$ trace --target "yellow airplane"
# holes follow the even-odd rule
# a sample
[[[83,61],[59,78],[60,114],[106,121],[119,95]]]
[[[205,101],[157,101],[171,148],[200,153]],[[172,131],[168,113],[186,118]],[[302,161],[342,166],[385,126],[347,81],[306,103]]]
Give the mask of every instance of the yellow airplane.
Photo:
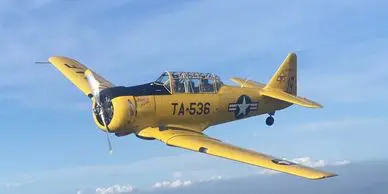
[[[219,77],[211,73],[183,72],[165,72],[155,81],[141,85],[128,87],[114,85],[85,66],[77,61],[66,57],[54,56],[49,58],[49,62],[77,87],[81,92],[92,100],[93,116],[95,124],[107,134],[110,152],[112,150],[108,133],[113,133],[117,136],[122,136],[134,133],[137,137],[147,140],[159,140],[170,146],[177,147],[241,162],[310,179],[321,179],[336,176],[336,174],[325,172],[282,159],[234,146],[208,136],[203,133],[208,127],[224,123],[264,114],[269,114],[265,124],[271,126],[274,122],[273,114],[277,111],[288,107],[294,104],[311,108],[321,108],[322,106],[313,101],[296,96],[297,92],[297,58],[295,53],[290,53],[283,62],[267,84],[239,78],[230,79],[239,86],[225,85]]]

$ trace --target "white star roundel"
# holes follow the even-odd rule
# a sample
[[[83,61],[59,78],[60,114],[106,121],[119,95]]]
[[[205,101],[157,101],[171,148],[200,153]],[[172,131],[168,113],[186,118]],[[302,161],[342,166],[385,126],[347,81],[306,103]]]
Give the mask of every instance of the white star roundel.
[[[249,96],[245,95],[243,95],[238,98],[236,103],[230,103],[228,106],[228,110],[229,112],[233,112],[236,118],[238,119],[243,118],[248,115],[250,111],[257,111],[258,109],[258,102],[252,102],[252,101]]]

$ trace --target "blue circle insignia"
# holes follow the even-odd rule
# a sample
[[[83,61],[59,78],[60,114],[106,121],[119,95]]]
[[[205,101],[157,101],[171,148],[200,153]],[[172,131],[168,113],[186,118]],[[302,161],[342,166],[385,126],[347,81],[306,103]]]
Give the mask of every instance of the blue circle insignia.
[[[230,103],[228,106],[228,112],[233,112],[235,116],[235,118],[240,119],[245,117],[252,111],[257,111],[258,109],[258,102],[252,102],[251,98],[249,96],[245,95],[241,95],[237,100],[236,103]]]

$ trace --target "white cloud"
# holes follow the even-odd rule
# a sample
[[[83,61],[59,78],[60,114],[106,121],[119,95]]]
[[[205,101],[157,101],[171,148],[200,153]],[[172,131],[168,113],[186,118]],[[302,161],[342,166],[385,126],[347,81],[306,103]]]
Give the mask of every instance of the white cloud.
[[[210,182],[222,180],[224,180],[228,179],[224,176],[218,175],[214,175],[207,179],[199,179],[201,180],[195,182],[199,182],[202,183],[206,182]]]
[[[183,180],[185,181],[180,180],[176,180],[174,181],[164,181],[155,183],[153,187],[156,188],[177,188],[191,185],[192,183],[192,181],[188,180]]]
[[[334,166],[339,166],[346,165],[350,163],[351,162],[347,160],[343,160],[341,161],[337,161],[332,164]]]
[[[288,160],[302,165],[308,166],[313,168],[317,168],[331,166],[339,166],[346,165],[350,163],[350,161],[346,160],[336,161],[332,162],[324,160],[315,160],[309,157],[302,157]],[[281,173],[280,172],[267,169],[266,169],[258,172],[258,174],[268,175]],[[287,160],[289,159],[284,159]]]
[[[292,160],[293,162],[304,165],[312,167],[323,167],[328,165],[328,163],[326,161],[322,160],[314,160],[309,157],[300,157],[302,158],[297,158]]]
[[[215,176],[213,176],[209,179],[212,181],[213,180],[219,180],[223,179],[223,177],[219,175]]]
[[[166,181],[156,182],[153,186],[153,188],[177,188],[189,186],[195,184],[209,182],[217,181],[226,179],[222,176],[218,175],[214,175],[209,178],[205,179],[195,180],[179,180],[179,179],[172,181]]]
[[[267,169],[263,169],[265,170],[262,170],[256,173],[260,174],[265,175],[279,174],[280,172],[272,170]]]
[[[331,162],[333,161],[319,160],[315,160],[309,157],[299,157],[301,158],[297,158],[290,160],[292,161],[299,164],[305,165],[311,167],[319,167],[334,166],[345,165],[350,163],[351,162],[347,160],[335,161]]]
[[[126,193],[130,193],[134,191],[134,187],[130,185],[115,185],[105,188],[97,188],[96,190],[96,194],[115,194]]]
[[[80,190],[79,190],[75,193],[78,194],[82,194],[84,193]]]

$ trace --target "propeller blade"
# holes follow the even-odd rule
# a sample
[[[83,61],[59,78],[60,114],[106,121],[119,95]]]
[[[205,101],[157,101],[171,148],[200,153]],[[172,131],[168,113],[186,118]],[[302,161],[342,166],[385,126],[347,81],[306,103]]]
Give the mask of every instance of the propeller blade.
[[[100,105],[101,105],[100,98],[99,99],[100,88],[100,84],[95,78],[93,74],[90,70],[87,69],[84,73],[86,78],[88,82],[89,88],[94,97],[97,104]]]
[[[109,128],[105,120],[105,115],[102,108],[100,110],[100,116],[104,125],[104,126],[106,129],[105,131],[108,143],[109,151],[109,152],[111,155],[113,151],[109,135],[108,130],[109,132]]]
[[[109,152],[111,155],[113,151],[109,135],[109,128],[107,122],[106,124],[106,119],[105,115],[104,108],[102,105],[100,97],[100,84],[95,78],[93,74],[90,70],[86,70],[84,73],[85,76],[88,82],[89,88],[90,89],[92,94],[93,94],[93,99],[94,97],[96,103],[99,108],[99,114],[104,125],[109,148]]]
[[[109,151],[110,154],[112,154],[113,150],[110,139],[109,134],[107,131],[105,131],[107,139]]]

